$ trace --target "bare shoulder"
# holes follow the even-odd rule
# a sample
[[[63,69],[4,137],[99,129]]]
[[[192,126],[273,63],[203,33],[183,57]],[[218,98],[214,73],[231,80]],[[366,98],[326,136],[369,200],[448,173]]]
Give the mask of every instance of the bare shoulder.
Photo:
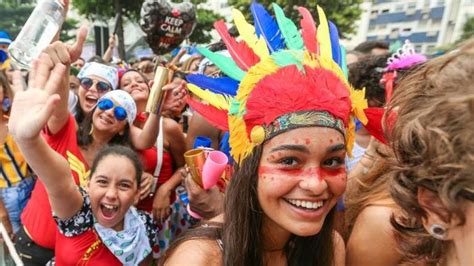
[[[174,120],[170,118],[164,117],[163,116],[163,121],[164,131],[168,133],[174,132],[177,131],[181,131],[179,124]]]
[[[344,266],[345,264],[345,246],[344,241],[340,234],[339,233],[335,231],[333,235],[334,249],[334,256],[335,260],[334,261],[336,266]]]
[[[167,260],[164,265],[203,265],[207,266],[214,265],[221,265],[222,255],[218,245],[215,240],[196,239],[191,239],[193,240],[188,240],[180,244]]]
[[[387,206],[370,206],[363,209],[356,219],[353,229],[347,243],[346,259],[348,264],[353,265],[396,265],[402,256],[397,251],[397,245],[393,233],[390,218],[395,209]]]

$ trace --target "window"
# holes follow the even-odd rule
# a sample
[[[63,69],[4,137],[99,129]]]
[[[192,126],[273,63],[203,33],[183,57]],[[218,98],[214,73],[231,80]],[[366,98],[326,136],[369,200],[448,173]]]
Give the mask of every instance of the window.
[[[416,2],[414,3],[409,3],[408,5],[408,9],[415,9],[416,7]]]
[[[411,28],[405,28],[404,27],[403,32],[411,32]]]
[[[378,27],[378,29],[383,29],[387,28],[387,25],[385,24],[380,24]]]
[[[368,30],[371,31],[371,30],[375,30],[376,26],[372,24],[370,25],[369,26]]]
[[[395,6],[395,12],[400,12],[404,10],[404,5],[403,4],[399,4]]]
[[[422,51],[422,45],[416,45],[415,48],[415,52],[417,53],[421,53]]]
[[[377,15],[378,14],[378,10],[372,10],[371,13],[371,15]]]
[[[389,13],[390,10],[388,9],[384,9],[380,12],[383,14],[384,13]]]

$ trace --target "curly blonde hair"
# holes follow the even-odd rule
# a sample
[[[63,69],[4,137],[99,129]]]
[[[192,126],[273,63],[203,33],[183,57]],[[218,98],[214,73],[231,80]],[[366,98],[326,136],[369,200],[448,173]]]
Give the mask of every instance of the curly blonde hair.
[[[428,216],[416,198],[419,186],[428,189],[436,194],[449,213],[443,218],[449,221],[453,216],[458,217],[463,225],[465,218],[460,204],[467,199],[472,200],[474,188],[474,39],[471,39],[457,50],[428,62],[402,80],[388,109],[387,114],[395,114],[396,120],[390,128],[390,138],[395,157],[394,165],[390,172],[391,178],[391,194],[396,203],[403,209],[403,215],[391,218],[394,226],[402,254],[406,254],[409,261],[422,259],[428,262],[435,262],[443,259],[447,247],[446,241],[436,240],[427,233],[422,224],[422,219]]]

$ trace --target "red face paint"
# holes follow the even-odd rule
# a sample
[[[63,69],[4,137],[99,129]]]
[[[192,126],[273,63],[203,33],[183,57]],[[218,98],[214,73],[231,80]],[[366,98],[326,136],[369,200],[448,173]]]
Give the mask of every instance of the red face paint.
[[[306,169],[290,169],[273,167],[263,166],[259,166],[259,176],[272,175],[271,180],[274,181],[274,176],[287,177],[289,178],[294,177],[317,177],[319,181],[325,180],[328,184],[332,193],[338,196],[344,193],[347,181],[346,171],[345,167],[341,167],[336,169],[332,169],[315,167],[311,167]]]
[[[311,144],[311,140],[308,138],[305,139],[305,144],[307,145]]]

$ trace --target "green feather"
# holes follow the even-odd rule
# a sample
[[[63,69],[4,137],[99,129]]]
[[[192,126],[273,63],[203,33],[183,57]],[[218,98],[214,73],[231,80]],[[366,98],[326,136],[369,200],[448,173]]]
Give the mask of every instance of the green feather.
[[[228,76],[235,80],[239,80],[238,81],[242,80],[246,73],[240,69],[237,65],[231,58],[218,54],[212,52],[208,49],[206,48],[198,47],[197,49],[202,55],[206,57],[212,62],[224,73]]]
[[[271,55],[271,56],[273,60],[278,66],[283,67],[290,65],[296,65],[299,70],[302,71],[305,69],[303,67],[304,51],[300,50],[281,50],[283,51],[276,52]]]
[[[275,3],[272,4],[276,19],[279,27],[282,34],[284,38],[285,43],[288,49],[302,50],[304,46],[303,40],[301,35],[293,21],[287,18],[279,5]]]
[[[346,49],[345,47],[341,45],[340,47],[341,51],[341,60],[342,60],[341,64],[342,66],[342,70],[346,79],[348,79],[348,71],[346,59]]]

